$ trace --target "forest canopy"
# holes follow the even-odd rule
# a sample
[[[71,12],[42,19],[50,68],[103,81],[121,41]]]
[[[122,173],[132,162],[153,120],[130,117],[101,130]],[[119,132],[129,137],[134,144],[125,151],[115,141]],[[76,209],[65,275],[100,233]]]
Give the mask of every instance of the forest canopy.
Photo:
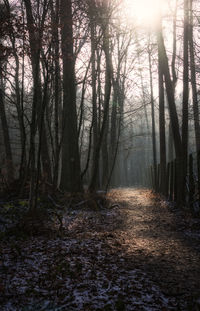
[[[188,153],[198,154],[200,147],[199,102],[199,47],[199,21],[200,3],[196,0],[142,0],[138,1],[124,0],[89,0],[85,1],[71,0],[28,0],[16,1],[2,0],[0,4],[0,143],[1,157],[0,161],[2,185],[3,190],[14,188],[18,195],[28,191],[30,209],[37,205],[38,190],[42,185],[72,193],[79,193],[86,189],[92,193],[99,189],[106,190],[110,187],[139,185],[151,187],[165,195],[169,189],[168,172],[168,163],[176,159],[176,181],[178,185],[176,197],[178,202],[185,202],[188,171]],[[196,175],[200,174],[199,161],[195,165]]]

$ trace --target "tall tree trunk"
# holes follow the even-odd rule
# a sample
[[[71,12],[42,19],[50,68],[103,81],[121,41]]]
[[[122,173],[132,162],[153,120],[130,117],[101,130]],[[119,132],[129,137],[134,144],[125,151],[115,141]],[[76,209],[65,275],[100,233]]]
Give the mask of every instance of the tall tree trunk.
[[[110,94],[108,99],[107,94],[111,92],[111,82],[113,74],[112,73],[112,67],[113,69],[112,62],[112,58],[110,53],[109,34],[109,26],[107,25],[105,30],[104,37],[103,47],[104,51],[107,56],[107,61],[110,62],[106,64],[105,85],[105,89],[104,108],[104,112],[106,108],[107,105],[109,108]],[[105,117],[106,118],[105,127],[102,144],[102,183],[103,189],[106,189],[108,181],[110,168],[109,165],[109,157],[108,152],[109,154],[108,145],[108,141],[109,121],[109,110],[107,114]]]
[[[177,77],[175,63],[176,65],[177,47],[177,14],[178,0],[176,0],[175,4],[175,8],[173,18],[173,49],[171,66],[172,76],[172,82],[174,93],[174,99],[175,97],[176,91]],[[169,122],[168,139],[168,161],[170,162],[174,160],[174,148],[173,135],[172,130],[171,121]],[[160,72],[161,71],[161,65],[160,63]],[[159,74],[160,76],[161,72]]]
[[[148,147],[149,148],[153,148],[152,141],[152,130],[151,132],[152,127],[152,123],[150,127],[149,121],[147,107],[147,101],[145,91],[145,87],[142,69],[142,64],[140,56],[141,51],[141,47],[138,38],[137,39],[137,55],[140,68],[139,71],[140,81],[141,85],[142,99],[142,103],[144,111],[145,124],[147,133],[147,137],[143,138],[145,139],[145,143]],[[149,162],[149,158],[150,158],[148,153],[147,150],[144,149],[144,154],[143,152],[144,159],[144,163],[148,166],[151,161],[151,158]],[[157,169],[156,166],[154,164],[154,174],[156,177],[157,173],[156,174]],[[153,153],[152,151],[152,155],[153,157]],[[154,158],[153,161],[155,160]],[[151,126],[151,129],[150,128]]]
[[[177,47],[177,14],[178,0],[176,0],[175,4],[175,8],[173,18],[173,45],[172,60],[171,64],[172,78],[172,82],[174,93],[174,99],[175,97],[176,91],[177,77],[175,63],[176,65]],[[174,160],[174,148],[173,135],[172,130],[171,121],[169,122],[168,137],[168,161],[170,162]],[[160,71],[161,71],[161,64],[160,65]],[[163,73],[161,72],[159,73],[159,75]]]
[[[72,27],[73,23],[72,14],[72,0],[61,0],[60,14],[61,22],[61,43],[62,49],[63,71],[63,129],[62,152],[62,162],[61,185],[62,189],[71,192],[79,192],[83,190],[82,187],[80,165],[80,161],[78,141],[77,119],[76,106],[76,98],[75,75],[73,48],[73,31]]]
[[[164,87],[163,74],[161,68],[161,61],[159,55],[158,56],[158,67],[159,95],[159,123],[160,143],[160,187],[161,193],[165,195],[166,193],[166,146],[165,127],[165,111],[164,92]]]
[[[10,140],[9,129],[6,115],[4,99],[4,88],[2,78],[2,70],[1,65],[2,67],[1,60],[0,61],[0,105],[0,112],[2,127],[4,142],[5,150],[5,154],[6,158],[5,161],[6,165],[8,182],[12,182],[14,178],[14,173],[13,160],[11,146]]]
[[[113,79],[115,78],[112,78],[113,84],[113,98],[112,105],[111,118],[111,122],[110,139],[110,152],[109,150],[110,156],[110,164],[112,165],[113,156],[115,151],[117,140],[117,116],[118,98],[118,91],[119,87],[118,82]]]
[[[93,130],[92,134],[93,148],[92,161],[92,165],[94,166],[96,151],[98,147],[97,144],[98,144],[99,132],[98,128],[97,111],[97,88],[96,84],[97,82],[96,63],[96,56],[95,58],[96,51],[96,33],[95,14],[92,10],[91,15],[92,13],[91,20],[91,57],[92,77],[92,120]],[[99,166],[97,169],[98,173],[99,171]],[[97,176],[97,180],[99,179]],[[99,122],[100,124],[100,119]]]
[[[173,135],[171,126],[171,122],[169,122],[168,133],[168,162],[169,162],[173,161],[175,157],[174,156],[174,148]]]
[[[176,31],[177,25],[177,10],[178,0],[176,0],[175,5],[175,7],[173,19],[173,47],[172,60],[171,64],[172,74],[172,79],[173,83],[174,93],[175,95],[175,91],[177,80],[176,70],[175,66],[177,53],[177,29]]]
[[[181,155],[182,147],[182,143],[180,133],[178,117],[176,109],[173,85],[171,80],[168,62],[168,60],[164,43],[162,32],[161,28],[160,30],[157,34],[158,46],[158,51],[160,59],[161,69],[165,79],[166,92],[168,101],[170,118],[172,129],[176,154],[177,158]]]
[[[178,185],[182,185],[183,178],[182,165],[182,142],[180,133],[178,117],[176,109],[174,93],[174,89],[172,81],[170,75],[168,60],[164,43],[162,31],[162,25],[160,20],[160,24],[157,32],[157,36],[158,50],[160,61],[160,68],[165,79],[165,83],[168,102],[169,112],[172,129],[174,143],[177,161],[178,165],[177,170],[177,183]],[[178,186],[177,203],[180,205],[182,202],[182,188]]]
[[[55,68],[54,83],[54,92],[55,96],[54,105],[54,135],[55,151],[54,168],[53,177],[53,181],[54,187],[57,187],[58,183],[59,168],[60,156],[60,129],[62,129],[62,126],[59,126],[59,121],[61,125],[62,124],[61,115],[60,113],[61,109],[61,96],[62,92],[61,85],[61,76],[60,72],[59,53],[59,35],[58,31],[59,21],[59,0],[56,0],[55,7],[55,9],[53,5],[53,0],[50,1],[51,8],[52,30],[53,43],[54,57],[55,58],[54,63]]]
[[[109,106],[111,91],[112,68],[112,62],[110,53],[109,42],[109,37],[108,24],[106,23],[103,28],[104,37],[103,48],[105,55],[106,66],[105,81],[105,86],[104,107],[104,111],[102,124],[98,141],[97,147],[95,153],[95,157],[92,170],[92,175],[89,187],[90,192],[94,192],[96,190],[97,184],[98,169],[99,165],[100,151],[102,146],[103,140],[104,137],[107,124],[107,120],[109,112]]]
[[[193,0],[190,0],[189,7],[190,16],[189,35],[189,41],[190,61],[190,66],[191,78],[192,94],[193,110],[194,120],[195,136],[196,148],[196,152],[200,151],[200,133],[199,114],[199,110],[198,101],[197,90],[196,75],[196,71],[195,58],[194,54],[195,52],[194,48],[193,35],[193,14],[192,10],[193,6]]]
[[[109,115],[107,115],[106,125],[105,128],[104,135],[102,143],[102,185],[103,189],[105,189],[107,185],[108,181],[110,167],[109,164],[109,158],[108,143],[108,139],[109,121]]]
[[[29,37],[31,56],[31,60],[33,80],[33,93],[32,115],[31,124],[30,147],[30,156],[32,165],[31,171],[33,175],[33,168],[35,165],[35,147],[32,146],[35,145],[35,138],[37,127],[40,131],[41,116],[42,106],[42,91],[40,73],[40,60],[41,48],[43,33],[44,24],[47,12],[47,1],[45,0],[43,6],[43,10],[40,27],[41,28],[35,29],[35,25],[33,16],[31,3],[30,0],[24,0],[26,10],[28,31],[29,33]],[[48,180],[51,181],[51,169],[49,152],[48,147],[47,137],[45,124],[42,129],[42,137],[41,156],[43,168],[43,172]]]
[[[149,41],[148,52],[149,68],[150,86],[150,92],[151,108],[152,126],[152,141],[153,159],[154,172],[155,184],[155,189],[156,191],[159,190],[159,186],[157,178],[157,156],[156,139],[155,122],[155,118],[154,103],[153,88],[152,69],[151,51],[150,48],[150,43]]]
[[[188,41],[189,19],[189,9],[188,0],[184,0],[184,22],[183,55],[183,91],[182,112],[182,162],[183,160],[182,167],[183,171],[182,190],[182,201],[185,202],[186,184],[187,169],[188,159],[188,110],[189,88],[189,72],[188,51]]]
[[[5,7],[6,7],[9,25],[9,35],[12,46],[13,54],[15,61],[15,67],[14,78],[15,84],[16,104],[17,114],[19,125],[20,134],[21,150],[21,159],[20,164],[19,175],[20,181],[22,181],[24,176],[26,164],[26,134],[24,120],[24,115],[23,106],[21,106],[22,100],[21,101],[20,85],[19,78],[20,64],[19,57],[17,52],[16,39],[14,34],[12,22],[11,9],[10,4],[8,0],[4,0]],[[23,47],[22,68],[22,80],[24,79],[24,34],[23,36]],[[23,17],[23,32],[24,30],[24,15]],[[22,87],[24,82],[22,81]],[[23,6],[22,9],[23,11]]]

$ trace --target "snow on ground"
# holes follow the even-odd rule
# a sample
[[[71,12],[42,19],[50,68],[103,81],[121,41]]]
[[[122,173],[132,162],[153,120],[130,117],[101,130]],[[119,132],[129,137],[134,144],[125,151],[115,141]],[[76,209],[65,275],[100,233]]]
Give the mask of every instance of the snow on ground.
[[[127,270],[124,260],[113,253],[112,247],[108,247],[105,243],[95,235],[89,239],[58,239],[45,240],[42,238],[34,238],[30,241],[16,242],[10,247],[4,247],[4,254],[2,259],[1,276],[1,283],[3,287],[1,291],[2,296],[1,301],[1,311],[22,310],[153,310],[161,310],[166,307],[169,311],[173,301],[169,303],[169,299],[164,296],[159,289],[148,277],[145,273],[138,269],[131,270]]]
[[[7,241],[0,242],[0,311],[38,311],[42,310],[55,311],[61,310],[78,311],[112,311],[136,310],[153,311],[188,310],[183,301],[177,299],[176,295],[168,295],[158,284],[146,268],[145,253],[150,253],[154,256],[161,248],[161,242],[157,236],[152,235],[151,239],[143,235],[147,226],[152,233],[164,234],[164,230],[169,230],[169,226],[160,221],[160,230],[158,225],[162,214],[154,208],[153,212],[157,218],[151,224],[152,228],[149,227],[148,217],[154,217],[151,210],[147,216],[149,198],[142,191],[139,198],[137,193],[132,191],[129,195],[125,193],[123,199],[126,204],[121,208],[117,206],[111,209],[104,209],[95,211],[80,209],[68,211],[63,221],[64,230],[32,237],[28,236],[12,237]],[[168,247],[172,247],[167,237],[162,243],[169,243]],[[130,216],[124,222],[123,218],[125,214]],[[164,256],[170,256],[166,251]],[[165,209],[166,217],[168,217],[167,210]],[[171,221],[171,213],[168,220]],[[141,264],[137,261],[141,258]]]
[[[47,238],[49,237],[36,237],[19,240],[11,239],[9,244],[2,244],[2,252],[0,276],[0,303],[2,311],[27,310],[108,310],[152,310],[175,310],[177,302],[164,296],[158,286],[151,281],[146,273],[137,268],[133,269],[128,268],[126,261],[118,250],[119,245],[113,243],[111,232],[104,232],[104,230],[98,232],[92,229],[99,225],[105,230],[105,222],[110,225],[117,213],[117,208],[110,210],[103,210],[100,214],[95,212],[85,212],[79,211],[72,213],[65,218],[65,223],[67,230],[65,234],[61,237]],[[67,233],[75,232],[70,238]]]

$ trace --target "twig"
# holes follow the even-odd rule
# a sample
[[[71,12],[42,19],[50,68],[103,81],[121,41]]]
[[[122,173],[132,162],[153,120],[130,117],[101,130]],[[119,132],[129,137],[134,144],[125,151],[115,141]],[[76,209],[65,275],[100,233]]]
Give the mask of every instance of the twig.
[[[87,202],[91,201],[89,200],[85,200],[83,201],[82,201],[75,205],[75,207],[78,207],[86,203]]]
[[[52,202],[55,207],[59,209],[63,209],[63,207],[55,202],[53,198],[49,195],[48,196],[49,200]]]

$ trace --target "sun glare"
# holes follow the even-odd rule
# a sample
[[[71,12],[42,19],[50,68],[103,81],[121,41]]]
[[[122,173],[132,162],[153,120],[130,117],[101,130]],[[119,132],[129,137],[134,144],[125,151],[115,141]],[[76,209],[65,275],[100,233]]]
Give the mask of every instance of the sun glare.
[[[165,6],[166,1],[160,0],[125,0],[127,13],[128,22],[131,24],[139,24],[145,26],[155,26],[158,20],[159,14],[166,9]]]

